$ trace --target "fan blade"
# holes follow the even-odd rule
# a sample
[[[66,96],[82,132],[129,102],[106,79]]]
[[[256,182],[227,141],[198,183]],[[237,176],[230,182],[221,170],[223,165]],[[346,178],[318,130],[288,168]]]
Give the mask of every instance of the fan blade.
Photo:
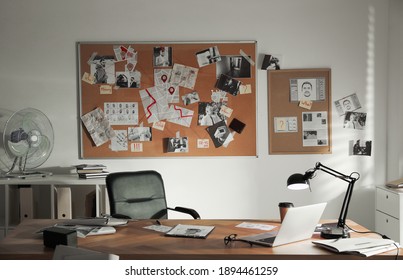
[[[25,140],[20,141],[15,143],[10,141],[8,141],[8,147],[11,153],[17,157],[21,157],[25,155],[29,150],[29,143]]]

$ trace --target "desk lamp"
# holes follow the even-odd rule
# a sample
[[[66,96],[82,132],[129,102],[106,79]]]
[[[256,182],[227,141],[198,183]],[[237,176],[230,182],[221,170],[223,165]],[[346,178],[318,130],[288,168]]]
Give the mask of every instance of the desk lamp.
[[[305,172],[305,174],[294,174],[289,177],[287,181],[287,188],[294,190],[300,190],[308,188],[310,189],[310,184],[309,179],[315,177],[316,170],[320,170],[344,181],[348,182],[348,186],[347,191],[345,196],[340,214],[337,223],[331,223],[322,225],[321,237],[327,239],[348,238],[349,236],[348,231],[345,225],[346,218],[350,201],[352,195],[354,184],[360,177],[359,173],[355,172],[351,173],[350,175],[346,175],[332,169],[318,162],[313,169],[310,169]]]

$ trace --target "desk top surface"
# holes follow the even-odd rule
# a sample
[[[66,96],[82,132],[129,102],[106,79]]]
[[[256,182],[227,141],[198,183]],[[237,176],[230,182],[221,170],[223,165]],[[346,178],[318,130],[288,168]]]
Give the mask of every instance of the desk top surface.
[[[144,220],[130,221],[127,225],[117,228],[117,233],[108,235],[90,236],[78,239],[78,247],[119,255],[121,259],[278,259],[362,259],[362,257],[342,254],[335,254],[311,244],[312,239],[319,239],[320,235],[314,234],[311,239],[271,248],[252,245],[242,242],[231,242],[228,246],[223,243],[224,237],[230,234],[236,234],[240,237],[263,232],[262,230],[236,227],[243,222],[247,222],[279,226],[278,221],[260,220],[169,220],[161,220],[162,225],[171,226],[182,224],[212,225],[216,227],[206,239],[201,239],[177,237],[168,237],[161,233],[143,227],[157,224],[155,220]],[[56,224],[57,220],[42,220],[34,219],[24,221],[4,239],[0,243],[0,259],[51,259],[53,255],[53,249],[43,247],[42,235],[35,233],[38,229]],[[370,258],[393,259],[397,250],[391,251]],[[347,221],[349,226],[360,231],[365,231],[365,228],[351,221]],[[374,234],[366,234],[364,236],[378,237]],[[356,232],[352,233],[352,237],[357,236]]]

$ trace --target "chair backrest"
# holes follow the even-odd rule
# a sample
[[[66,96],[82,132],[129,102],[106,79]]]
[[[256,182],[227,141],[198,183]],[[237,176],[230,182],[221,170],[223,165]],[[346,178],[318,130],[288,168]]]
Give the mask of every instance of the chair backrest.
[[[168,218],[167,209],[167,205],[163,180],[161,175],[157,172],[152,170],[148,170],[144,171],[134,171],[110,173],[106,178],[106,185],[109,198],[111,215],[117,214],[129,216],[133,219],[164,219]]]

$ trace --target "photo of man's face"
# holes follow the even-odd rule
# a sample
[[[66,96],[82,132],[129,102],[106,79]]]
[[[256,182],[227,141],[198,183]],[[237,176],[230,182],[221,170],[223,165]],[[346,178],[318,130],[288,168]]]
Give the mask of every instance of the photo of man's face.
[[[352,109],[352,105],[350,100],[348,99],[347,99],[343,101],[343,106],[345,111],[351,111]]]
[[[306,97],[310,97],[312,93],[312,84],[309,82],[304,82],[302,85],[302,91],[304,96]]]
[[[316,79],[299,79],[297,80],[298,92],[298,100],[310,100],[314,101],[317,100],[316,85]]]

